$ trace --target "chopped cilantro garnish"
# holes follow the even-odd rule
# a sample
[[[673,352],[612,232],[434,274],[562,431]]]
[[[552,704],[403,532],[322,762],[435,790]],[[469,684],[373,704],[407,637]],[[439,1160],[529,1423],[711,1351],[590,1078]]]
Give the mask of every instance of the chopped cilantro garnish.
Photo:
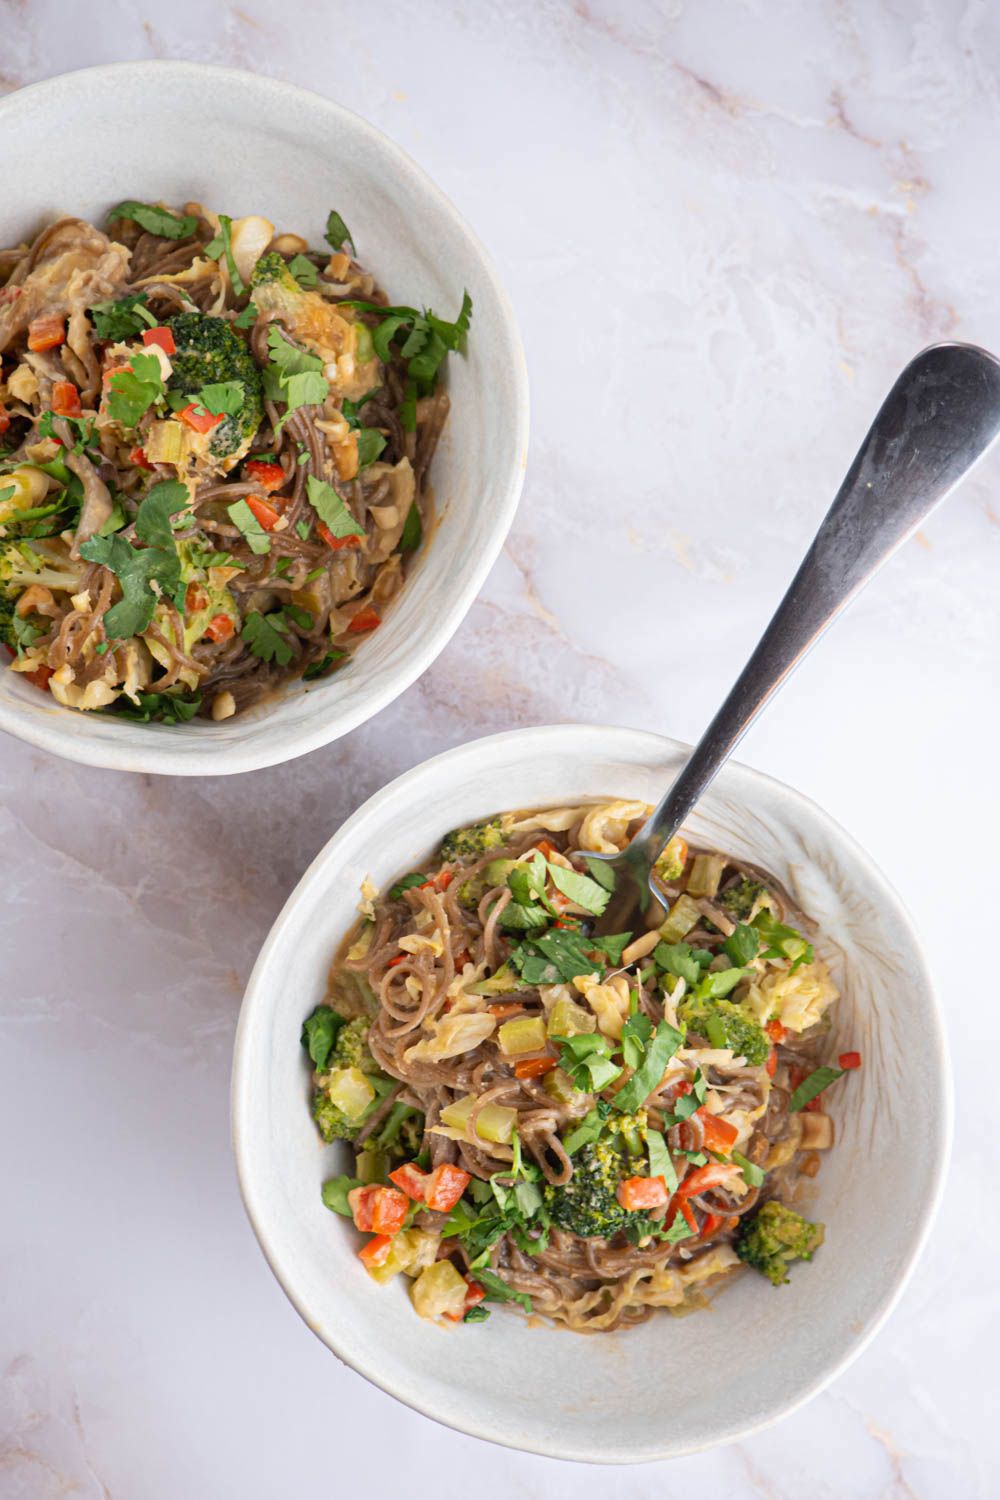
[[[123,597],[107,611],[103,623],[108,639],[124,638],[143,633],[152,619],[158,599],[150,584],[154,579],[164,593],[172,596],[180,581],[180,565],[169,517],[186,507],[189,497],[187,487],[179,481],[162,481],[151,488],[139,507],[135,524],[136,536],[146,546],[135,548],[118,534],[107,537],[94,536],[80,546],[80,554],[87,560],[105,565],[118,577]]]
[[[328,215],[325,233],[325,238],[335,252],[341,250],[345,242],[349,242],[353,247],[355,243],[352,236],[343,219],[336,210],[331,210]]]
[[[270,551],[270,541],[267,533],[244,499],[240,499],[226,508],[229,517],[238,528],[254,553],[262,555]]]
[[[119,299],[105,301],[92,305],[89,311],[94,323],[98,339],[119,342],[135,336],[146,326],[156,326],[156,319],[148,310],[146,293],[140,293]]]
[[[631,1113],[640,1108],[648,1096],[660,1083],[668,1063],[684,1040],[682,1033],[663,1021],[658,1027],[646,1045],[644,1056],[630,1079],[616,1094],[613,1101],[614,1108],[625,1113]]]
[[[124,200],[108,213],[108,220],[125,219],[133,221],[149,233],[161,238],[180,240],[193,234],[197,227],[197,218],[189,215],[177,215],[157,205],[148,205],[132,200]]]
[[[311,475],[307,479],[307,493],[309,501],[323,522],[335,538],[365,535],[365,529],[357,523],[343,499],[330,484]]]
[[[415,551],[422,541],[422,520],[416,501],[412,501],[400,538],[398,546],[401,552]]]
[[[231,216],[219,214],[219,232],[205,248],[205,256],[217,261],[224,256],[229,273],[231,284],[236,295],[242,295],[246,288],[237,268],[233,254],[231,237],[232,223]]]
[[[116,371],[110,378],[107,401],[107,410],[110,418],[125,428],[132,429],[149,408],[165,393],[159,360],[155,355],[136,352],[130,357],[131,368]]]
[[[296,254],[288,263],[288,270],[302,288],[307,289],[315,288],[318,284],[319,274],[316,265],[303,254]]]

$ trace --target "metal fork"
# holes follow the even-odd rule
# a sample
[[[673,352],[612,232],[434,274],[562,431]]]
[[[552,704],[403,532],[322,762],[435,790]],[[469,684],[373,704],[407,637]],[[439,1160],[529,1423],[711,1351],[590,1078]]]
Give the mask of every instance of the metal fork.
[[[747,664],[672,785],[627,847],[615,855],[586,855],[610,864],[616,873],[615,894],[598,926],[599,932],[623,931],[638,907],[644,914],[659,895],[652,868],[668,840],[675,834],[755,719],[815,642],[888,559],[985,454],[1000,434],[1000,361],[972,344],[942,343],[926,348],[904,369],[885,400],[807,554]]]

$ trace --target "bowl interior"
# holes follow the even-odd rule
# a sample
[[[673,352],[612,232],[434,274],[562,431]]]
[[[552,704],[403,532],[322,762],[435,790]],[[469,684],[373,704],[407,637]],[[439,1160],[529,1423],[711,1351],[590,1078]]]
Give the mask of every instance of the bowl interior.
[[[396,302],[428,306],[454,318],[466,287],[474,302],[467,356],[447,361],[452,411],[431,471],[439,525],[382,627],[326,682],[293,685],[271,702],[222,725],[199,720],[183,726],[140,726],[105,715],[70,713],[8,671],[0,673],[0,727],[71,758],[118,768],[212,775],[274,763],[323,744],[364,721],[415,680],[443,647],[476,595],[512,521],[521,485],[527,437],[527,396],[523,357],[513,316],[483,250],[441,193],[399,149],[356,116],[309,92],[253,75],[187,64],[147,63],[86,70],[34,86],[0,101],[9,181],[0,212],[0,244],[15,244],[61,213],[102,220],[109,207],[126,196],[180,202],[193,198],[234,217],[254,211],[322,246],[327,212],[336,206],[356,236],[359,257]]]
[[[345,825],[309,869],[272,931],[252,976],[240,1022],[233,1090],[234,1136],[243,1193],[254,1226],[273,1268],[309,1326],[352,1366],[411,1405],[462,1430],[522,1448],[583,1460],[623,1462],[669,1456],[730,1438],[776,1418],[813,1393],[862,1347],[897,1296],[929,1223],[946,1157],[950,1114],[943,1036],[923,961],[900,902],[861,850],[813,804],[778,783],[737,765],[728,766],[688,826],[700,842],[752,859],[776,874],[824,929],[820,947],[842,989],[832,1050],[861,1049],[865,1066],[828,1097],[839,1140],[816,1181],[809,1211],[829,1226],[821,1254],[779,1289],[746,1272],[718,1293],[712,1310],[681,1319],[660,1314],[633,1331],[586,1337],[537,1326],[502,1310],[481,1326],[444,1330],[415,1317],[401,1277],[386,1289],[371,1283],[356,1258],[356,1238],[348,1224],[323,1208],[318,1191],[325,1176],[345,1169],[336,1149],[318,1145],[307,1108],[308,1080],[298,1037],[302,1019],[323,996],[326,968],[357,907],[359,881],[369,873],[379,885],[418,862],[447,828],[500,810],[622,796],[655,801],[684,755],[676,743],[633,731],[564,726],[500,736],[468,745],[423,765],[379,793]],[[904,1030],[922,1046],[896,1045]]]

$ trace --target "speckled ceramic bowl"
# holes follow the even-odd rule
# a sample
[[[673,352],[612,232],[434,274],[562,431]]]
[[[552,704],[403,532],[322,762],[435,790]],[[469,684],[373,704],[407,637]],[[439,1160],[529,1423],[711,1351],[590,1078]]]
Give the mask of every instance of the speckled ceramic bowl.
[[[273,701],[221,724],[198,720],[184,726],[140,725],[113,716],[65,710],[13,673],[0,670],[0,729],[71,760],[118,769],[176,774],[225,774],[285,761],[335,739],[376,714],[424,672],[452,636],[481,587],[512,523],[522,484],[528,433],[527,376],[514,315],[486,253],[443,194],[401,150],[360,118],[319,96],[269,78],[196,64],[148,61],[88,69],[49,80],[0,99],[0,132],[8,182],[0,212],[0,244],[15,243],[61,212],[101,218],[122,197],[202,201],[232,215],[258,212],[321,245],[327,211],[337,206],[357,236],[361,256],[396,300],[423,303],[454,317],[466,287],[475,304],[467,357],[449,359],[448,381],[453,406],[431,473],[440,524],[383,624],[329,681],[292,685]]]
[[[423,764],[377,793],[343,826],[305,873],[267,939],[248,985],[237,1036],[232,1098],[234,1143],[242,1191],[251,1222],[274,1272],[305,1321],[343,1361],[410,1406],[463,1431],[517,1448],[570,1459],[620,1463],[665,1458],[734,1439],[785,1415],[820,1390],[865,1347],[896,1302],[925,1240],[940,1192],[951,1138],[951,1093],[944,1032],[919,944],[900,901],[862,849],[817,806],[784,785],[740,765],[727,765],[688,825],[696,840],[759,863],[773,872],[822,927],[821,949],[843,991],[831,1050],[859,1048],[865,1066],[828,1097],[839,1140],[816,1181],[810,1212],[827,1223],[827,1240],[817,1257],[778,1289],[747,1271],[719,1291],[711,1310],[677,1320],[663,1313],[633,1331],[587,1336],[536,1326],[503,1309],[482,1326],[443,1329],[413,1313],[403,1277],[384,1289],[369,1280],[356,1257],[357,1239],[350,1225],[321,1206],[323,1178],[344,1169],[336,1149],[319,1145],[307,1108],[308,1077],[299,1040],[302,1019],[322,997],[329,961],[356,912],[359,885],[366,872],[380,885],[403,869],[415,868],[449,827],[507,809],[619,797],[656,801],[686,754],[678,743],[632,730],[562,725],[520,731],[467,744]]]

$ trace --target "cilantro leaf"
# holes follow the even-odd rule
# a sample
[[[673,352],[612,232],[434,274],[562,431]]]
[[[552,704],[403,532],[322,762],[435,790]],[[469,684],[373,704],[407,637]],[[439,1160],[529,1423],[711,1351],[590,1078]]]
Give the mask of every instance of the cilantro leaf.
[[[270,552],[270,541],[267,533],[244,499],[240,499],[227,507],[227,514],[240,531],[254,553],[261,555]]]
[[[746,966],[757,955],[760,944],[759,934],[756,928],[740,922],[723,944],[724,951],[736,967]]]
[[[509,1301],[518,1302],[527,1313],[532,1313],[532,1303],[528,1294],[516,1291],[505,1282],[493,1271],[483,1268],[476,1272],[476,1278],[483,1287],[487,1300],[503,1302]]]
[[[196,401],[212,415],[237,415],[245,405],[246,389],[242,381],[235,379],[206,385],[198,391]]]
[[[156,721],[171,725],[189,722],[201,707],[201,695],[197,694],[192,697],[186,697],[173,692],[147,693],[139,692],[138,705],[134,705],[124,698],[117,700],[110,710],[118,715],[138,722],[147,723]],[[106,641],[101,643],[107,651],[110,643]]]
[[[699,999],[713,999],[726,997],[746,976],[746,971],[741,968],[730,968],[705,973],[696,985],[695,996]]]
[[[303,289],[312,289],[318,285],[319,274],[316,266],[308,257],[301,253],[295,255],[288,263],[287,269]]]
[[[591,955],[595,942],[583,934],[569,929],[553,929],[516,948],[510,958],[528,985],[549,984],[561,981],[567,982],[580,975],[593,973],[601,968]]]
[[[266,662],[276,661],[281,667],[289,664],[294,654],[293,648],[280,628],[286,623],[284,614],[281,610],[265,615],[252,610],[246,617],[240,635],[254,654]]]
[[[338,1032],[345,1023],[345,1018],[336,1012],[329,1005],[318,1005],[303,1023],[301,1041],[318,1071],[323,1072],[335,1042]]]
[[[673,1223],[669,1229],[661,1233],[659,1237],[663,1243],[674,1244],[693,1236],[693,1232],[682,1215],[678,1213]]]
[[[343,219],[336,210],[331,210],[328,215],[325,233],[325,238],[334,251],[339,251],[347,241],[354,247],[355,243],[352,236]]]
[[[180,563],[170,525],[170,516],[185,506],[188,499],[187,487],[178,481],[163,481],[153,486],[140,505],[136,518],[136,534],[147,546],[138,550],[118,534],[92,537],[79,548],[82,557],[107,567],[118,577],[123,598],[110,608],[104,618],[105,634],[109,640],[125,638],[142,633],[151,622],[158,600],[150,584],[154,579],[167,594],[172,594],[180,580]]]
[[[669,944],[661,941],[653,952],[654,960],[659,968],[685,980],[688,985],[693,986],[699,982],[701,975],[701,967],[694,955],[691,946],[685,943]]]
[[[662,1177],[669,1192],[674,1192],[678,1185],[677,1174],[663,1133],[647,1127],[646,1142],[649,1161],[649,1176],[654,1177]]]
[[[349,536],[365,536],[365,529],[357,523],[343,499],[331,485],[311,475],[307,479],[307,493],[309,501],[323,522],[335,538],[341,538]]]
[[[624,1113],[632,1113],[641,1107],[649,1095],[659,1084],[668,1063],[684,1040],[682,1033],[665,1022],[661,1022],[646,1047],[645,1056],[628,1081],[616,1094],[612,1106]]]
[[[108,220],[125,219],[133,221],[149,233],[161,238],[179,240],[194,234],[198,221],[196,217],[187,215],[177,215],[160,206],[144,204],[134,200],[124,200],[108,213]]]
[[[611,967],[619,967],[622,961],[624,950],[631,941],[633,935],[629,932],[619,934],[607,935],[593,939],[593,947],[600,953],[604,955]]]
[[[624,1060],[627,1066],[634,1070],[638,1068],[645,1054],[647,1045],[653,1032],[653,1024],[650,1018],[642,1012],[628,1017],[623,1026],[621,1039]]]
[[[146,326],[156,326],[156,320],[146,307],[148,295],[141,293],[114,300],[105,300],[88,308],[94,323],[96,336],[100,339],[117,342],[136,336]]]
[[[15,613],[11,617],[10,622],[15,641],[15,651],[18,658],[23,657],[27,648],[34,644],[37,639],[45,632],[41,629],[35,626],[26,618]]]
[[[328,674],[331,668],[346,658],[347,652],[337,649],[328,652],[319,660],[312,663],[302,672],[303,681],[311,681],[322,677]]]
[[[186,484],[176,480],[166,480],[153,484],[141,503],[136,516],[135,528],[137,537],[149,546],[168,550],[175,549],[171,517],[186,508],[189,500],[189,494]]]
[[[289,377],[296,374],[311,372],[322,372],[323,362],[319,357],[290,342],[277,324],[272,324],[268,331],[268,344],[271,364],[282,377]]]
[[[464,1314],[462,1319],[463,1323],[475,1323],[487,1321],[491,1315],[489,1310],[481,1305],[474,1305]]]
[[[229,215],[219,214],[219,232],[205,248],[204,253],[207,257],[217,261],[224,256],[227,266],[232,287],[236,295],[242,295],[246,288],[237,268],[233,254],[231,234],[232,228],[232,219]]]
[[[596,1142],[604,1128],[604,1124],[610,1113],[610,1107],[606,1101],[598,1100],[596,1104],[563,1140],[563,1145],[567,1153],[571,1156],[584,1145]]]
[[[548,926],[550,920],[549,916],[543,908],[533,903],[522,903],[515,900],[508,903],[501,914],[499,921],[500,927],[506,930],[528,932],[540,930]]]
[[[748,1186],[756,1187],[762,1184],[766,1175],[765,1171],[758,1165],[752,1162],[744,1155],[737,1151],[732,1151],[732,1159],[741,1169],[743,1177]]]
[[[377,429],[364,427],[358,429],[357,445],[359,464],[359,469],[363,469],[375,462],[386,447],[386,439]]]
[[[607,861],[584,855],[584,861],[591,876],[596,882],[604,887],[609,893],[614,891],[617,877],[614,869]]]
[[[426,884],[428,877],[422,872],[411,872],[400,879],[389,891],[389,897],[393,900],[398,900],[406,890]]]
[[[118,370],[111,376],[108,391],[107,410],[110,418],[125,428],[133,429],[146,411],[165,393],[159,360],[154,355],[137,352],[131,356],[131,368]]]
[[[259,315],[259,311],[252,299],[247,305],[237,316],[233,321],[234,326],[241,329],[247,329],[253,326]]]
[[[612,1060],[610,1040],[599,1032],[590,1032],[567,1037],[557,1036],[551,1038],[560,1048],[560,1065],[572,1080],[574,1087],[583,1092],[600,1092],[621,1075],[623,1069]]]
[[[556,888],[571,901],[595,915],[601,915],[606,907],[610,898],[610,893],[603,885],[583,874],[555,863],[550,862],[548,866],[549,875]]]

